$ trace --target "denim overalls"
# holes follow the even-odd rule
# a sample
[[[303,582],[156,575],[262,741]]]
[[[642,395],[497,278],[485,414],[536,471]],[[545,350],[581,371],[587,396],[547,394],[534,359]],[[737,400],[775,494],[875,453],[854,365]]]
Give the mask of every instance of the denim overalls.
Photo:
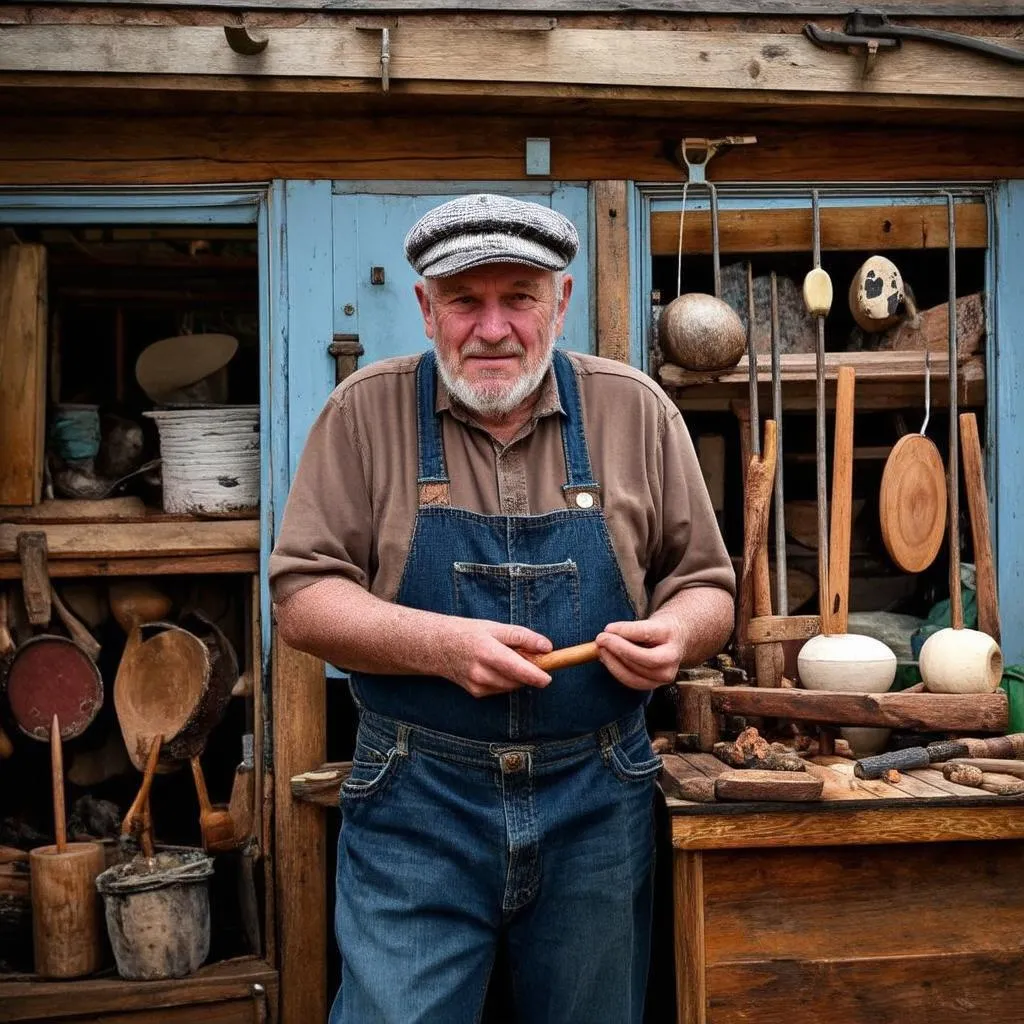
[[[528,1024],[640,1024],[649,955],[654,779],[660,767],[646,735],[642,694],[621,685],[597,662],[557,672],[548,688],[477,699],[446,679],[352,673],[352,691],[361,711],[352,775],[342,788],[343,823],[339,843],[336,925],[343,960],[342,984],[331,1014],[332,1024],[470,1024],[478,1020],[500,933],[506,936],[519,1020]],[[635,618],[601,510],[599,482],[593,480],[576,377],[568,357],[556,350],[553,362],[562,409],[567,508],[534,516],[485,515],[450,506],[440,421],[434,410],[436,371],[432,352],[417,367],[420,506],[396,603],[430,611],[524,625],[548,637],[556,649],[590,640],[611,621]]]

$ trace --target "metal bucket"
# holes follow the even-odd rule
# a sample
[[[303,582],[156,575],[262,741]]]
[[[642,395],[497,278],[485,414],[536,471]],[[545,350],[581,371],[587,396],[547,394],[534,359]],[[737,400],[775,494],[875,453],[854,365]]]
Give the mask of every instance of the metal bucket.
[[[159,409],[143,414],[155,421],[159,429],[163,483],[163,510],[168,513],[217,515],[254,511],[259,502],[259,406],[209,406]]]
[[[119,975],[127,980],[151,980],[183,977],[196,971],[208,957],[210,942],[210,923],[208,879],[213,872],[213,860],[199,849],[180,852],[158,851],[153,859],[139,857],[110,867],[97,877],[96,886],[104,901],[107,928]]]

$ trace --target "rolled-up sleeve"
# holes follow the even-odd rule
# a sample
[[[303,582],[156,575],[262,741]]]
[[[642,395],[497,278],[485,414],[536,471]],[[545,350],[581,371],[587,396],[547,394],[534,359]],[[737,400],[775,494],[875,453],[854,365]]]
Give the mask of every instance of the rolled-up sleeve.
[[[278,537],[269,561],[269,578],[273,601],[280,602],[306,586],[326,577],[342,577],[368,587],[372,546],[372,513],[359,439],[342,392],[335,392],[310,430],[288,497]]]
[[[735,572],[718,525],[692,440],[678,409],[672,408],[665,416],[661,440],[654,457],[657,465],[651,467],[661,484],[661,531],[652,538],[653,548],[649,553],[648,585],[650,589],[649,613],[654,611],[681,590],[697,586],[717,587],[735,597],[736,589]]]

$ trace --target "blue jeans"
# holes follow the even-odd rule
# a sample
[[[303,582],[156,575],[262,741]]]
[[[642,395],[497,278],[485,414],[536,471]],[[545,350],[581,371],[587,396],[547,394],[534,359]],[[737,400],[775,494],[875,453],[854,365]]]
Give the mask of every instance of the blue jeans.
[[[652,752],[641,710],[594,733],[568,740],[515,744],[466,740],[363,712],[351,775],[342,788],[343,823],[339,840],[336,929],[342,960],[342,983],[331,1013],[331,1024],[472,1024],[479,1020],[500,936],[506,939],[518,1018],[527,1024],[641,1024],[650,950],[654,780],[662,763]]]

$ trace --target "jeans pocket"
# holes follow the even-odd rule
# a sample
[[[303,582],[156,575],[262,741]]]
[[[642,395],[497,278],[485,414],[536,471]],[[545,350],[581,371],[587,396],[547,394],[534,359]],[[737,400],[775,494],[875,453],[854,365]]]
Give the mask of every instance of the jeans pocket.
[[[618,741],[609,748],[608,763],[614,774],[623,782],[642,782],[655,779],[662,769],[662,758],[654,753],[646,732],[639,732],[634,735]]]
[[[341,785],[340,794],[342,806],[351,801],[368,799],[383,792],[393,780],[399,769],[401,763],[407,755],[402,754],[397,747],[390,749],[383,761],[374,758],[366,759],[357,756],[353,760],[351,773]],[[357,755],[363,751],[357,750]]]

